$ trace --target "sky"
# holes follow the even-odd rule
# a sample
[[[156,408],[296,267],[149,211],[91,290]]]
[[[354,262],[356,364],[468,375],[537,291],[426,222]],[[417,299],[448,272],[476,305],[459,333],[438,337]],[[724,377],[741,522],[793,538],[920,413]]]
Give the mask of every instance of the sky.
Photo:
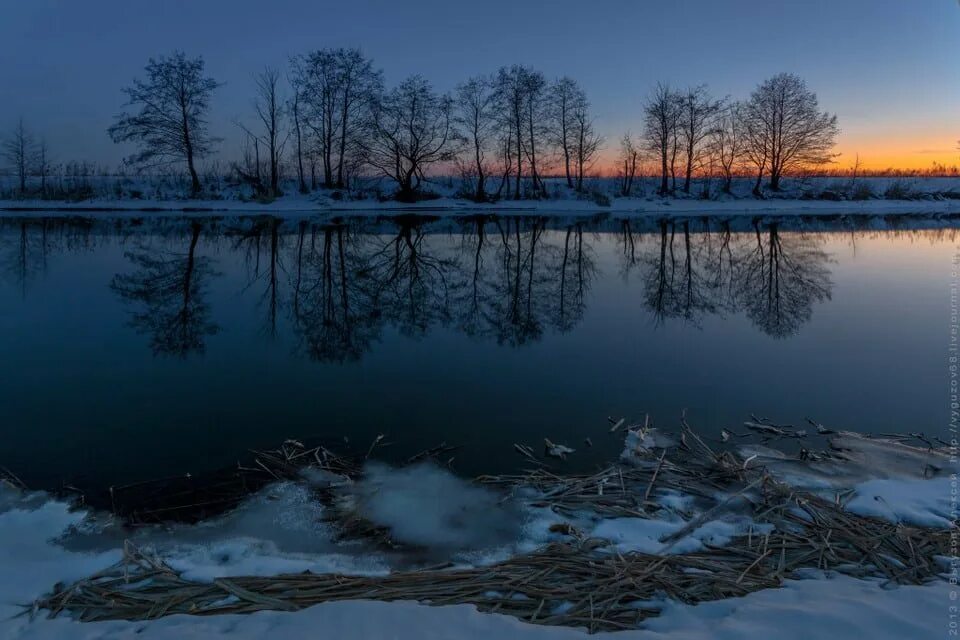
[[[427,77],[438,90],[449,91],[465,78],[515,63],[535,66],[549,78],[569,75],[581,82],[592,102],[598,127],[612,153],[624,131],[640,132],[642,101],[659,80],[680,88],[705,83],[716,96],[745,97],[763,79],[783,71],[798,73],[819,96],[821,107],[838,115],[841,128],[838,163],[846,167],[859,155],[862,166],[916,168],[960,163],[960,3],[956,0],[682,0],[660,3],[620,0],[493,0],[484,2],[351,0],[347,2],[263,0],[87,0],[5,1],[0,22],[0,133],[11,130],[19,118],[47,141],[55,159],[115,164],[130,150],[113,145],[105,131],[125,103],[121,89],[140,73],[148,58],[178,49],[205,58],[209,75],[224,83],[213,100],[211,117],[214,133],[228,139],[227,149],[239,139],[235,120],[251,121],[252,75],[266,65],[284,67],[291,55],[326,47],[360,47],[382,69],[388,86],[415,72]]]

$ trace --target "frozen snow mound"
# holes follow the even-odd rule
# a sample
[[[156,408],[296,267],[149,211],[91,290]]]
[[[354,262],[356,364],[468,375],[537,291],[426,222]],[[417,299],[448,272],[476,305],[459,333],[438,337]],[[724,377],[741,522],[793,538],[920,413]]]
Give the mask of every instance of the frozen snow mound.
[[[517,510],[504,505],[500,495],[459,478],[429,461],[412,466],[397,469],[378,463],[367,463],[363,477],[350,489],[356,512],[376,525],[389,529],[391,539],[402,544],[413,545],[447,552],[495,547],[516,542],[521,530],[522,518]]]

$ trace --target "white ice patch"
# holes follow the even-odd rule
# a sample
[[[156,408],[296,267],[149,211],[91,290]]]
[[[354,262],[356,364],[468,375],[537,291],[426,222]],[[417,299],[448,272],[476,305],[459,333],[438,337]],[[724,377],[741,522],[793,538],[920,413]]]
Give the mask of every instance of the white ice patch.
[[[114,527],[101,528],[90,535],[73,535],[64,542],[72,550],[119,546],[127,538],[136,546],[158,556],[187,579],[205,581],[229,575],[271,575],[309,571],[320,573],[331,572],[359,575],[382,574],[388,570],[386,560],[358,544],[350,545],[337,542],[332,528],[321,520],[325,511],[308,486],[289,482],[271,485],[245,499],[237,508],[219,517],[193,525],[144,527],[133,533]]]
[[[960,471],[960,466],[944,451],[912,446],[893,439],[868,437],[850,432],[842,432],[830,438],[830,444],[835,457],[814,461],[800,460],[775,449],[755,444],[741,446],[738,451],[745,458],[754,457],[749,464],[750,468],[764,467],[780,480],[799,489],[817,490],[824,489],[846,489],[866,480],[879,478],[900,479],[920,479],[944,477]]]
[[[265,540],[240,538],[231,540],[215,541],[208,544],[185,545],[166,550],[163,554],[164,561],[174,569],[180,571],[185,579],[205,582],[228,576],[247,575],[271,576],[309,571],[313,573],[333,573],[355,575],[380,575],[388,572],[388,568],[377,556],[365,557],[331,552],[320,554],[294,554],[282,551],[273,543]]]
[[[27,605],[48,591],[58,582],[72,582],[116,563],[121,557],[121,551],[114,549],[93,553],[74,553],[67,551],[57,544],[56,540],[82,521],[84,512],[71,512],[65,503],[47,500],[43,494],[22,494],[0,487],[0,612],[0,637],[12,637],[16,631],[26,626],[28,621],[25,617],[11,619],[24,611],[21,605]]]
[[[590,533],[591,536],[610,540],[619,553],[636,552],[651,554],[663,553],[676,554],[690,553],[702,550],[708,546],[724,546],[737,536],[754,535],[763,535],[773,530],[772,525],[756,523],[745,517],[731,517],[727,519],[708,521],[671,545],[665,544],[661,539],[682,529],[688,523],[680,519],[667,520],[657,519],[629,518],[603,519]]]
[[[928,479],[872,479],[856,485],[854,497],[845,505],[847,510],[861,515],[877,517],[901,523],[940,528],[950,528],[954,523],[951,514],[951,494],[955,491],[954,482],[948,477]]]
[[[522,518],[517,511],[501,504],[501,495],[465,481],[430,463],[397,469],[378,463],[368,463],[363,477],[352,489],[358,513],[370,521],[390,530],[392,539],[401,543],[449,551],[489,548],[515,543],[521,530]]]

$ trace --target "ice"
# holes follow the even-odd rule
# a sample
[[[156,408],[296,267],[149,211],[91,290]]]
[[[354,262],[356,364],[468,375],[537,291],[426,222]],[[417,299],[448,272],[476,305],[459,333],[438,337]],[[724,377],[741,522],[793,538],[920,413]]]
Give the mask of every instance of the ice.
[[[503,505],[498,494],[467,482],[430,463],[397,469],[378,463],[368,463],[363,477],[352,489],[357,511],[371,522],[390,529],[392,540],[402,543],[449,551],[495,547],[516,542],[522,526],[522,516],[517,510]]]
[[[877,517],[901,523],[940,528],[949,528],[955,524],[955,516],[950,513],[955,511],[958,497],[958,486],[956,478],[945,477],[930,479],[875,479],[856,484],[854,497],[844,506],[847,510],[861,515]]]

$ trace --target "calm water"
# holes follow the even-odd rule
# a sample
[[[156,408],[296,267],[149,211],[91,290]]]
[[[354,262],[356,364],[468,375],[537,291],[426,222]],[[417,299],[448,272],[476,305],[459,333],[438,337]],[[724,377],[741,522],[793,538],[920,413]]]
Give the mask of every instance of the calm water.
[[[34,486],[76,485],[87,488],[233,465],[249,447],[274,446],[286,438],[327,439],[363,449],[380,432],[394,444],[382,454],[398,460],[443,441],[461,445],[454,467],[466,474],[512,470],[520,463],[511,443],[541,444],[544,436],[578,449],[569,465],[587,467],[617,455],[621,440],[608,435],[607,415],[652,418],[671,427],[685,408],[691,423],[707,433],[738,426],[752,413],[799,425],[807,415],[833,427],[867,431],[939,431],[948,419],[945,376],[951,260],[957,248],[959,222],[843,219],[834,222],[694,219],[674,222],[505,218],[443,220],[408,218],[279,221],[269,218],[150,220],[2,219],[0,235],[0,461]]]

